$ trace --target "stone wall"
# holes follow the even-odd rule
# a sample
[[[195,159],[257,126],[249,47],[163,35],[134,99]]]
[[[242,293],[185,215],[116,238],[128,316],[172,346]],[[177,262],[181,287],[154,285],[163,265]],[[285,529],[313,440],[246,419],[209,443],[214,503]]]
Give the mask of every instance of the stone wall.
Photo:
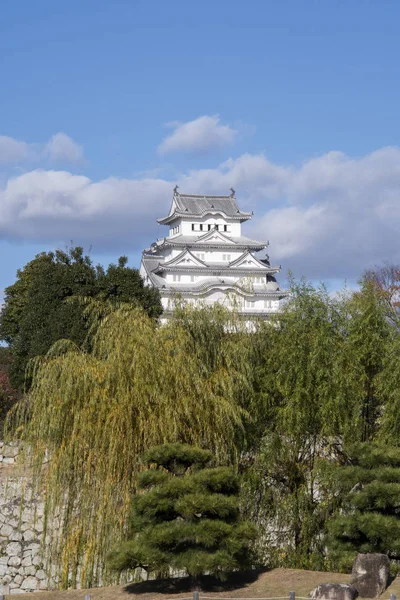
[[[43,539],[43,525],[44,509],[43,500],[32,498],[32,491],[30,474],[25,471],[19,461],[18,445],[14,443],[7,445],[0,441],[0,593],[7,594],[23,593],[38,590],[45,590],[53,587],[56,582],[51,580],[45,572],[41,549],[41,543]],[[24,498],[23,509],[20,501]]]

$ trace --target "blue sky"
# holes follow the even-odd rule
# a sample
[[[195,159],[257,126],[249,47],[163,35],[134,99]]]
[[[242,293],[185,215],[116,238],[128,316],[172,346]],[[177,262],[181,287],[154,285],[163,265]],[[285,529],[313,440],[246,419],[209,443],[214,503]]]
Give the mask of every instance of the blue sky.
[[[365,267],[387,260],[400,263],[400,118],[399,38],[400,4],[397,0],[251,0],[245,1],[118,0],[2,0],[0,24],[0,252],[0,289],[14,282],[15,271],[38,252],[73,242],[90,248],[95,261],[107,263],[126,253],[135,267],[139,265],[141,249],[165,233],[154,221],[168,210],[175,182],[187,193],[228,193],[231,185],[236,189],[239,205],[256,213],[252,222],[245,227],[247,234],[270,240],[271,260],[293,273],[331,282],[355,281]]]

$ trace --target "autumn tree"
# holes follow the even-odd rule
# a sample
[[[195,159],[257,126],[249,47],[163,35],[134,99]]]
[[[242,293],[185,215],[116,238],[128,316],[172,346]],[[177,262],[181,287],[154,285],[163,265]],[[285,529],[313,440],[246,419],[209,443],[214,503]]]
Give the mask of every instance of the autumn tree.
[[[364,279],[373,283],[378,291],[380,292],[389,306],[397,312],[400,307],[400,266],[386,261],[382,266],[376,266],[365,271]]]

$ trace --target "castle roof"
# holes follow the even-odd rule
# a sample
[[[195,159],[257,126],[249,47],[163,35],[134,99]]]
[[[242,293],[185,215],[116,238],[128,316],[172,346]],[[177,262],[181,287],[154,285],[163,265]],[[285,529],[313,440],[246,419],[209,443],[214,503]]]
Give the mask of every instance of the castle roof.
[[[255,251],[264,249],[269,246],[269,241],[257,241],[245,236],[228,236],[219,232],[211,231],[204,235],[200,236],[179,235],[175,237],[166,237],[158,239],[152,246],[154,247],[145,250],[146,253],[151,252],[153,249],[157,251],[162,247],[186,247],[195,249],[204,248],[222,248],[227,250],[242,249],[250,248]]]
[[[201,195],[181,194],[175,189],[170,211],[168,216],[157,220],[162,224],[167,224],[178,217],[200,218],[208,214],[220,214],[227,218],[244,221],[252,218],[252,212],[244,212],[240,210],[237,204],[234,190],[232,190],[232,194],[227,196],[221,195]]]

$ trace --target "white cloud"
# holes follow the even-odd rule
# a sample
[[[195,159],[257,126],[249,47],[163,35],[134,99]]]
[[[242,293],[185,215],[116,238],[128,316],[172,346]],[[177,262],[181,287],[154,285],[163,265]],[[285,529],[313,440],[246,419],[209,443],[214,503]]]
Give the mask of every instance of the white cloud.
[[[47,144],[29,143],[23,142],[7,136],[0,136],[0,164],[11,164],[20,165],[29,162],[37,163],[43,161],[50,160],[54,162],[69,163],[79,162],[83,157],[83,149],[74,140],[64,133],[60,132],[51,137]]]
[[[388,260],[400,263],[400,149],[392,146],[358,158],[350,158],[340,152],[331,152],[296,167],[274,164],[264,156],[247,154],[224,162],[213,169],[194,170],[180,176],[177,181],[182,191],[190,193],[228,193],[231,186],[236,189],[239,205],[246,210],[254,210],[254,219],[243,227],[244,233],[260,239],[269,239],[271,243],[269,251],[273,263],[282,265],[285,272],[290,268],[298,275],[324,279],[356,279],[366,267]],[[168,213],[174,183],[157,176],[126,179],[111,178],[95,181],[63,171],[35,170],[8,180],[0,191],[0,237],[54,243],[73,241],[87,246],[93,244],[95,251],[123,249],[128,252],[138,251],[166,233],[167,228],[157,225],[155,219]]]
[[[22,162],[28,159],[31,153],[29,144],[19,141],[7,136],[0,136],[0,163],[15,163]]]
[[[205,115],[185,123],[174,122],[167,125],[174,128],[173,132],[162,141],[158,148],[159,154],[164,154],[178,152],[203,153],[216,148],[220,148],[233,142],[236,134],[236,130],[227,125],[222,125],[218,115],[210,116]]]
[[[78,162],[83,159],[83,148],[73,140],[67,134],[60,132],[51,137],[49,141],[46,145],[45,151],[51,160],[58,162],[66,161],[69,162]]]

